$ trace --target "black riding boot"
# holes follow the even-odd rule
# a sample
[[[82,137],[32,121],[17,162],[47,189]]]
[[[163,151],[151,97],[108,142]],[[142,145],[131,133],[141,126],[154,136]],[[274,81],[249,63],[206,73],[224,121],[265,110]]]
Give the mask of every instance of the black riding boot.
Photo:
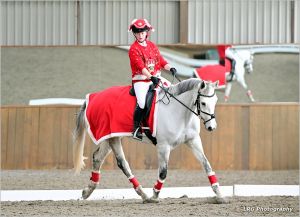
[[[220,65],[225,66],[225,59],[220,59],[219,62]]]
[[[133,138],[138,140],[141,141],[142,141],[143,135],[142,136],[141,122],[143,118],[144,114],[144,110],[142,109],[137,105],[137,106],[134,113],[134,127],[133,131],[132,135],[133,133]]]
[[[229,82],[230,82],[234,79],[233,78],[235,72],[235,68],[236,62],[234,59],[230,59],[231,63],[231,69],[229,78]]]

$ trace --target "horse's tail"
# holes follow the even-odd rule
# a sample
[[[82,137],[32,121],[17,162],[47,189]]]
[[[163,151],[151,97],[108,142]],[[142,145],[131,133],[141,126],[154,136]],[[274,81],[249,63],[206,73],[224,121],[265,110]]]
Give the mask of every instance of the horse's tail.
[[[81,107],[79,112],[77,115],[76,123],[76,127],[73,134],[73,161],[75,172],[76,173],[78,174],[85,166],[84,160],[87,159],[87,158],[83,156],[85,139],[86,130],[85,132],[86,127],[85,120],[85,116],[86,102],[84,102],[84,103]]]

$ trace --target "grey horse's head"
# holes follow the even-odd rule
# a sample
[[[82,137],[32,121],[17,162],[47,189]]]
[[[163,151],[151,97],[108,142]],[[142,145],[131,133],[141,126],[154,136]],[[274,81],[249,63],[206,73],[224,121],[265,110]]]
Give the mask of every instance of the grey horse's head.
[[[202,81],[199,88],[198,92],[199,100],[199,106],[198,111],[199,109],[201,119],[202,119],[206,129],[209,131],[214,131],[212,130],[216,129],[217,125],[215,117],[215,108],[218,98],[215,92],[215,90],[218,86],[219,81],[214,82],[206,81]]]

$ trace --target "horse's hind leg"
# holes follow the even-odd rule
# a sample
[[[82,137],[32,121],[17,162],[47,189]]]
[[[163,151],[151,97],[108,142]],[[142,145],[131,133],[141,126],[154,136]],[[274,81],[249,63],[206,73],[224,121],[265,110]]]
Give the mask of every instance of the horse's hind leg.
[[[100,169],[104,161],[107,156],[111,151],[111,148],[108,141],[106,141],[97,146],[96,149],[93,154],[93,163],[92,168],[93,168],[91,173],[90,182],[88,186],[82,191],[82,195],[83,199],[87,199],[92,193],[95,189],[99,183],[100,179]]]
[[[142,187],[139,183],[135,176],[133,175],[128,163],[125,157],[122,146],[120,138],[111,138],[109,141],[111,147],[115,155],[118,167],[119,167],[133,185],[133,187],[137,193],[142,198],[144,202],[147,202],[149,199]]]
[[[201,162],[208,176],[208,178],[211,184],[211,186],[216,195],[216,201],[219,203],[226,203],[226,201],[222,195],[220,191],[219,184],[216,176],[214,171],[213,171],[211,166],[209,162],[204,153],[201,138],[200,140],[200,136],[196,136],[193,140],[188,141],[188,145],[192,150],[192,151],[197,159],[197,160]]]

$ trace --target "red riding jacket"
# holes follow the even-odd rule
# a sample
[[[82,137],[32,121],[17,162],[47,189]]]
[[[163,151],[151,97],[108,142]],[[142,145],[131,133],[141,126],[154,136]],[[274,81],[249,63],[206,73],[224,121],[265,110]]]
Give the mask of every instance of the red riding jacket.
[[[145,68],[152,74],[150,75],[155,75],[160,74],[160,70],[168,63],[161,55],[158,48],[157,47],[154,43],[148,40],[146,41],[148,46],[143,46],[141,45],[136,41],[132,44],[129,50],[129,55],[130,63],[132,71],[132,78],[133,82],[140,81],[149,81],[146,76],[142,74],[142,69]]]

